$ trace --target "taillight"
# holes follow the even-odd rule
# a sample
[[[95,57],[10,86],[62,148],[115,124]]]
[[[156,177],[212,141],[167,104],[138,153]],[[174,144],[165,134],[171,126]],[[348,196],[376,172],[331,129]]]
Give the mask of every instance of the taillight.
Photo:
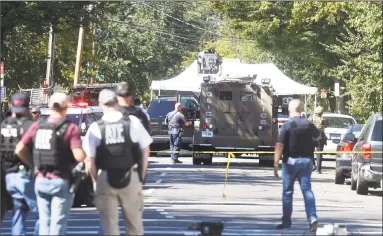
[[[361,148],[362,153],[362,157],[365,158],[370,159],[371,157],[371,144],[369,143],[365,143],[367,144],[363,144]]]
[[[350,142],[340,148],[340,151],[345,152],[349,152],[353,151],[353,142],[350,141]]]

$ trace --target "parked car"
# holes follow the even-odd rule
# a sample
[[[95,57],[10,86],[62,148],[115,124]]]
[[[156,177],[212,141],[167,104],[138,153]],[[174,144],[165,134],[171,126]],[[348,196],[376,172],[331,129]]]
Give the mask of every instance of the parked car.
[[[325,124],[326,126],[325,131],[324,129],[327,139],[327,145],[325,145],[323,151],[326,152],[333,152],[328,154],[331,155],[335,155],[334,153],[337,149],[337,144],[333,143],[332,140],[335,139],[342,139],[348,128],[352,125],[353,125],[357,124],[356,120],[351,116],[342,114],[332,113],[328,113],[324,112],[322,116],[325,120]],[[312,121],[313,116],[311,116],[308,120]]]
[[[382,113],[376,113],[371,116],[363,127],[359,137],[357,139],[353,151],[358,152],[352,155],[351,187],[352,190],[356,190],[357,194],[364,195],[368,195],[368,188],[371,187],[375,188],[382,187],[382,139]]]
[[[346,178],[350,178],[351,174],[351,164],[352,154],[348,152],[353,151],[353,147],[355,144],[355,138],[359,137],[363,124],[357,124],[355,125],[351,125],[350,127],[343,136],[342,139],[332,139],[332,143],[337,144],[336,152],[341,152],[336,154],[336,161],[335,180],[335,184],[344,184]]]

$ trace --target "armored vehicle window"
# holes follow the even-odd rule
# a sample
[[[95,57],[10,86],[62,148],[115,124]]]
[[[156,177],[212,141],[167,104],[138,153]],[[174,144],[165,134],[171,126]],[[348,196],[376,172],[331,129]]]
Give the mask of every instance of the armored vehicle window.
[[[249,92],[241,92],[240,95],[240,100],[243,101],[253,101],[253,93]]]
[[[232,100],[232,91],[220,91],[219,96],[220,100]]]

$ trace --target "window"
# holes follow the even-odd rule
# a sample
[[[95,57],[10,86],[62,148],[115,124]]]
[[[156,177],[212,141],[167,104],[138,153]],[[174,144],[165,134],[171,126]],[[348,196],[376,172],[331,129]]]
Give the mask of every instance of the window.
[[[240,92],[240,101],[253,101],[253,93],[249,92]]]
[[[348,127],[355,124],[354,120],[350,118],[338,117],[326,117],[328,116],[324,117],[326,125],[326,128],[350,128]]]
[[[221,91],[220,90],[219,95],[220,100],[232,100],[232,91]]]
[[[382,120],[377,120],[374,126],[373,133],[372,131],[371,141],[383,141],[382,136]]]
[[[151,118],[165,118],[167,114],[175,109],[176,100],[172,100],[170,101],[163,99],[153,99],[150,104],[147,110],[147,112]]]

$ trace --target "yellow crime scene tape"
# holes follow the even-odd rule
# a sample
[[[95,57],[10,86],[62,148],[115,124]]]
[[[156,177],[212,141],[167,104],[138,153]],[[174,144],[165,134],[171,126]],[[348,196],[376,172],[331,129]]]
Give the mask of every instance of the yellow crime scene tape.
[[[224,154],[228,154],[228,160],[225,173],[225,178],[224,182],[222,198],[226,200],[225,190],[228,180],[230,161],[231,158],[236,158],[236,154],[273,154],[276,152],[272,151],[246,151],[232,152],[234,151],[229,152],[205,151],[192,151],[187,153],[211,154],[216,155]],[[382,154],[382,152],[378,151],[349,151],[345,152],[337,151],[315,151],[314,154],[363,154]],[[181,151],[150,151],[153,153],[169,153],[173,154],[177,153],[181,153]]]

